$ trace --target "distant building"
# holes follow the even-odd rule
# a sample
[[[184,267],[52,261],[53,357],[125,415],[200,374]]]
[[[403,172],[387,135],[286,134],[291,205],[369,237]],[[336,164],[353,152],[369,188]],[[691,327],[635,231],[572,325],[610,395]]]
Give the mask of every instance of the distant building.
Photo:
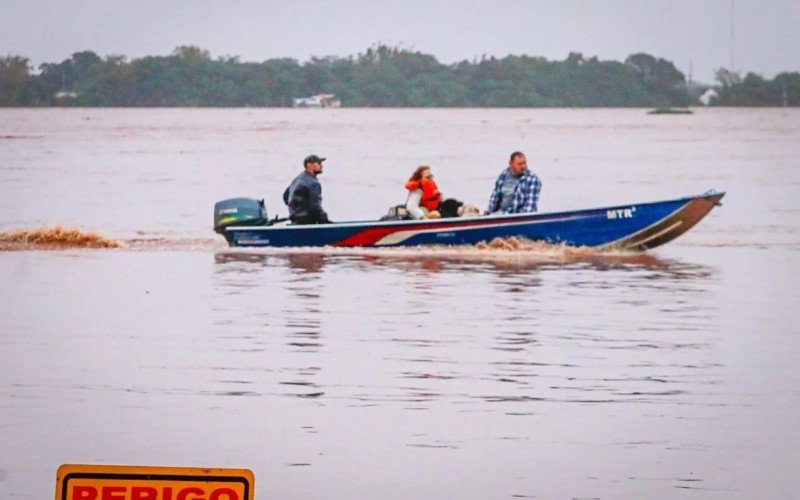
[[[66,76],[62,71],[61,88],[59,91],[55,92],[53,96],[57,103],[63,104],[77,98],[77,93],[70,91],[66,90]]]
[[[63,90],[53,93],[54,103],[57,106],[70,106],[74,105],[75,101],[78,96],[75,92]]]
[[[339,108],[341,105],[341,101],[333,94],[319,94],[308,97],[295,98],[293,101],[293,107],[304,108]]]
[[[709,105],[711,99],[718,96],[718,94],[713,88],[709,88],[697,99],[704,105]]]

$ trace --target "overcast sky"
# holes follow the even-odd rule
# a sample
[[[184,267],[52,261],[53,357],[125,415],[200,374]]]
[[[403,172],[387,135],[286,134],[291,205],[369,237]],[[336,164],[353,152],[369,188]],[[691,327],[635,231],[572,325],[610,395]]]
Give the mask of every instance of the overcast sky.
[[[102,56],[121,54],[131,59],[151,55],[168,55],[178,45],[196,45],[211,52],[212,57],[239,56],[241,61],[258,61],[285,56],[305,62],[312,56],[354,56],[378,42],[418,50],[446,63],[488,55],[524,54],[562,60],[573,50],[597,58],[623,61],[630,54],[641,51],[670,60],[687,75],[691,67],[695,80],[712,83],[716,68],[733,66],[734,70],[755,72],[769,78],[783,71],[800,71],[800,0],[466,0],[461,2],[436,0],[383,1],[223,0],[0,0],[0,55],[19,55],[29,58],[34,67],[44,62],[61,62],[75,52],[89,49]],[[731,44],[732,18],[735,35]]]

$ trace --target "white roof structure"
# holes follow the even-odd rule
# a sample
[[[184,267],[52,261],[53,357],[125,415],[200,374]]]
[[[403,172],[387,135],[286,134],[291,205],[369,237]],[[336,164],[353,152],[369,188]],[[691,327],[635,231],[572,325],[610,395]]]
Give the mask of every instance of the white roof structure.
[[[336,108],[340,106],[340,102],[334,94],[327,94],[323,93],[308,97],[294,98],[293,103],[294,107],[318,107],[322,108],[327,107]]]

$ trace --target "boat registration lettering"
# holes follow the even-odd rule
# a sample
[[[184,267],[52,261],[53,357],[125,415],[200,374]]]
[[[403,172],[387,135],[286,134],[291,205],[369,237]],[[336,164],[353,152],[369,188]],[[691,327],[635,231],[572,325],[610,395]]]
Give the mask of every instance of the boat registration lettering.
[[[455,232],[439,232],[441,233],[436,233],[436,237],[439,238],[451,238],[455,237]]]
[[[611,220],[618,219],[629,218],[633,218],[636,210],[636,206],[628,208],[607,210],[606,213],[607,219]]]

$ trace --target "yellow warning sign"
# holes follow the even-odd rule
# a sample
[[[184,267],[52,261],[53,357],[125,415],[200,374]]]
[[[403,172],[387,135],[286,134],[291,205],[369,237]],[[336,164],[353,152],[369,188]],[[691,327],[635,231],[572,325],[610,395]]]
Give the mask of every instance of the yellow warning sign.
[[[246,469],[226,469],[101,465],[81,465],[65,464],[58,468],[55,500],[253,500],[255,481],[253,473]]]

